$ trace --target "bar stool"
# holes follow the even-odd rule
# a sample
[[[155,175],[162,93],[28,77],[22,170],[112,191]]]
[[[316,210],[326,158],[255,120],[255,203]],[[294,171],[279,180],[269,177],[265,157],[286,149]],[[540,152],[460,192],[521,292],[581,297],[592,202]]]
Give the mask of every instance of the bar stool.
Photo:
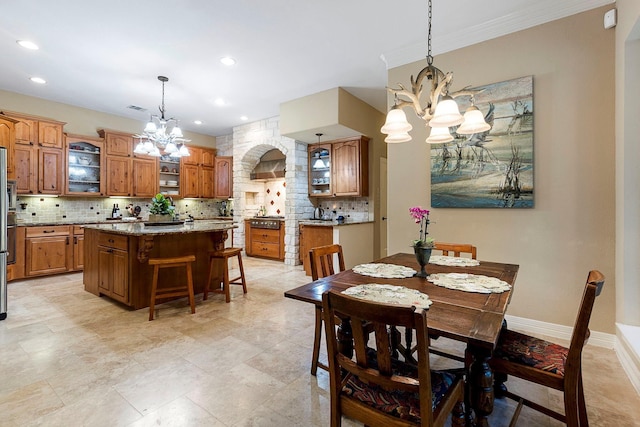
[[[153,320],[154,316],[154,307],[157,299],[188,296],[192,314],[195,314],[195,306],[193,284],[192,267],[191,263],[196,260],[195,254],[179,257],[155,258],[149,258],[148,263],[154,267],[152,284],[149,311],[149,321]],[[187,281],[186,285],[166,288],[158,288],[158,276],[160,268],[174,268],[177,267],[186,267]]]
[[[243,293],[247,294],[246,282],[243,267],[241,254],[242,250],[241,248],[223,248],[225,249],[210,251],[209,254],[209,262],[210,262],[208,278],[204,288],[203,300],[207,299],[209,291],[216,293],[224,293],[227,304],[230,302],[230,284],[241,285],[243,288]],[[209,289],[213,276],[213,272],[216,259],[222,259],[224,264],[223,273],[223,289]],[[238,257],[240,276],[230,280],[229,277],[229,269],[228,260],[234,256]]]

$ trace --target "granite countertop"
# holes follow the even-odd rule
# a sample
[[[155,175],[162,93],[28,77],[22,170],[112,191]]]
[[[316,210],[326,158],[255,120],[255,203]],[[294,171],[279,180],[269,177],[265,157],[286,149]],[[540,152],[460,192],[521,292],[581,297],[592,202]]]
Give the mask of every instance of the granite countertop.
[[[57,221],[28,222],[22,222],[18,221],[16,225],[21,226],[29,227],[40,226],[72,225],[82,225],[107,224],[130,224],[143,223],[142,219],[131,221],[122,219],[116,220],[98,220],[94,221],[86,220],[72,220],[64,219]],[[212,220],[229,222],[233,222],[233,217],[229,217],[213,216],[215,217],[197,218],[193,219],[196,221],[212,221]]]
[[[298,224],[307,225],[317,226],[334,227],[339,227],[360,224],[372,223],[375,221],[351,221],[347,220],[343,223],[339,223],[335,220],[318,220],[311,219],[307,220],[300,220]]]
[[[179,234],[199,233],[228,230],[238,226],[223,220],[199,220],[201,221],[187,222],[183,224],[152,226],[148,226],[141,222],[128,223],[126,222],[117,222],[109,224],[93,224],[85,225],[85,229],[93,229],[118,234],[133,236],[151,236],[156,235]]]

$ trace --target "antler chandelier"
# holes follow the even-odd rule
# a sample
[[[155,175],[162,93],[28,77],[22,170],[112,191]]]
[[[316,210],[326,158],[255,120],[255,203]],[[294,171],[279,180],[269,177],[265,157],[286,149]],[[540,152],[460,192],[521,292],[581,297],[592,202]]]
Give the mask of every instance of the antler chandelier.
[[[165,119],[164,85],[169,79],[164,76],[157,76],[158,80],[162,82],[162,104],[159,106],[160,116],[152,115],[142,134],[134,135],[141,140],[136,146],[134,152],[138,154],[145,154],[158,157],[162,155],[161,150],[172,157],[177,158],[190,155],[185,143],[191,141],[184,138],[176,118]]]
[[[398,83],[398,88],[387,88],[394,96],[394,104],[388,113],[385,123],[381,129],[382,133],[388,134],[384,141],[388,143],[397,143],[406,142],[412,139],[408,132],[413,128],[408,122],[403,108],[410,105],[415,111],[418,117],[422,118],[431,129],[426,142],[431,143],[445,143],[454,140],[449,128],[456,127],[455,133],[467,135],[485,131],[490,129],[479,109],[474,104],[474,95],[480,91],[466,89],[455,92],[450,92],[450,88],[453,78],[453,72],[445,73],[433,65],[431,42],[432,1],[428,0],[428,41],[427,66],[419,72],[415,79],[411,75],[411,90],[407,90],[402,84]],[[471,105],[462,117],[454,99],[461,96],[467,96],[471,98]],[[431,84],[429,97],[424,108],[420,101],[423,89],[424,78]]]

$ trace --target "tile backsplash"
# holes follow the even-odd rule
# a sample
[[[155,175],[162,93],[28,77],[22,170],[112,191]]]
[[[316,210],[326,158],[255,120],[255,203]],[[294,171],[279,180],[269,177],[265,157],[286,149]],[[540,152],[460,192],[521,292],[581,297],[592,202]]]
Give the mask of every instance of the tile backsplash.
[[[127,205],[140,206],[141,210],[140,216],[144,219],[148,218],[152,198],[100,198],[90,199],[86,198],[29,196],[20,195],[18,199],[17,218],[20,223],[43,223],[65,221],[104,221],[111,216],[113,205],[118,203],[122,217],[131,216],[126,210]],[[182,218],[190,215],[197,219],[202,219],[220,216],[220,210],[222,206],[222,201],[217,199],[181,199],[175,201],[176,210]]]

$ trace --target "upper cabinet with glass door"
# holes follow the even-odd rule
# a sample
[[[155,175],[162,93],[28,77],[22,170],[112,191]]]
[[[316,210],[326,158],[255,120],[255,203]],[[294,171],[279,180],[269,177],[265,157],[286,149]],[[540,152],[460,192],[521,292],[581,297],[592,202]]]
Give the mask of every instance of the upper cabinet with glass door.
[[[166,196],[180,196],[180,173],[181,169],[180,164],[180,157],[172,157],[167,154],[164,155],[159,158],[159,189],[160,193]]]
[[[309,163],[308,167],[309,171],[309,192],[310,196],[318,197],[329,196],[333,196],[331,177],[332,144],[314,144],[308,146]]]
[[[79,195],[87,197],[99,197],[105,195],[105,177],[106,171],[104,166],[105,152],[103,139],[78,135],[66,134],[65,140],[67,171],[65,182],[65,195]]]

